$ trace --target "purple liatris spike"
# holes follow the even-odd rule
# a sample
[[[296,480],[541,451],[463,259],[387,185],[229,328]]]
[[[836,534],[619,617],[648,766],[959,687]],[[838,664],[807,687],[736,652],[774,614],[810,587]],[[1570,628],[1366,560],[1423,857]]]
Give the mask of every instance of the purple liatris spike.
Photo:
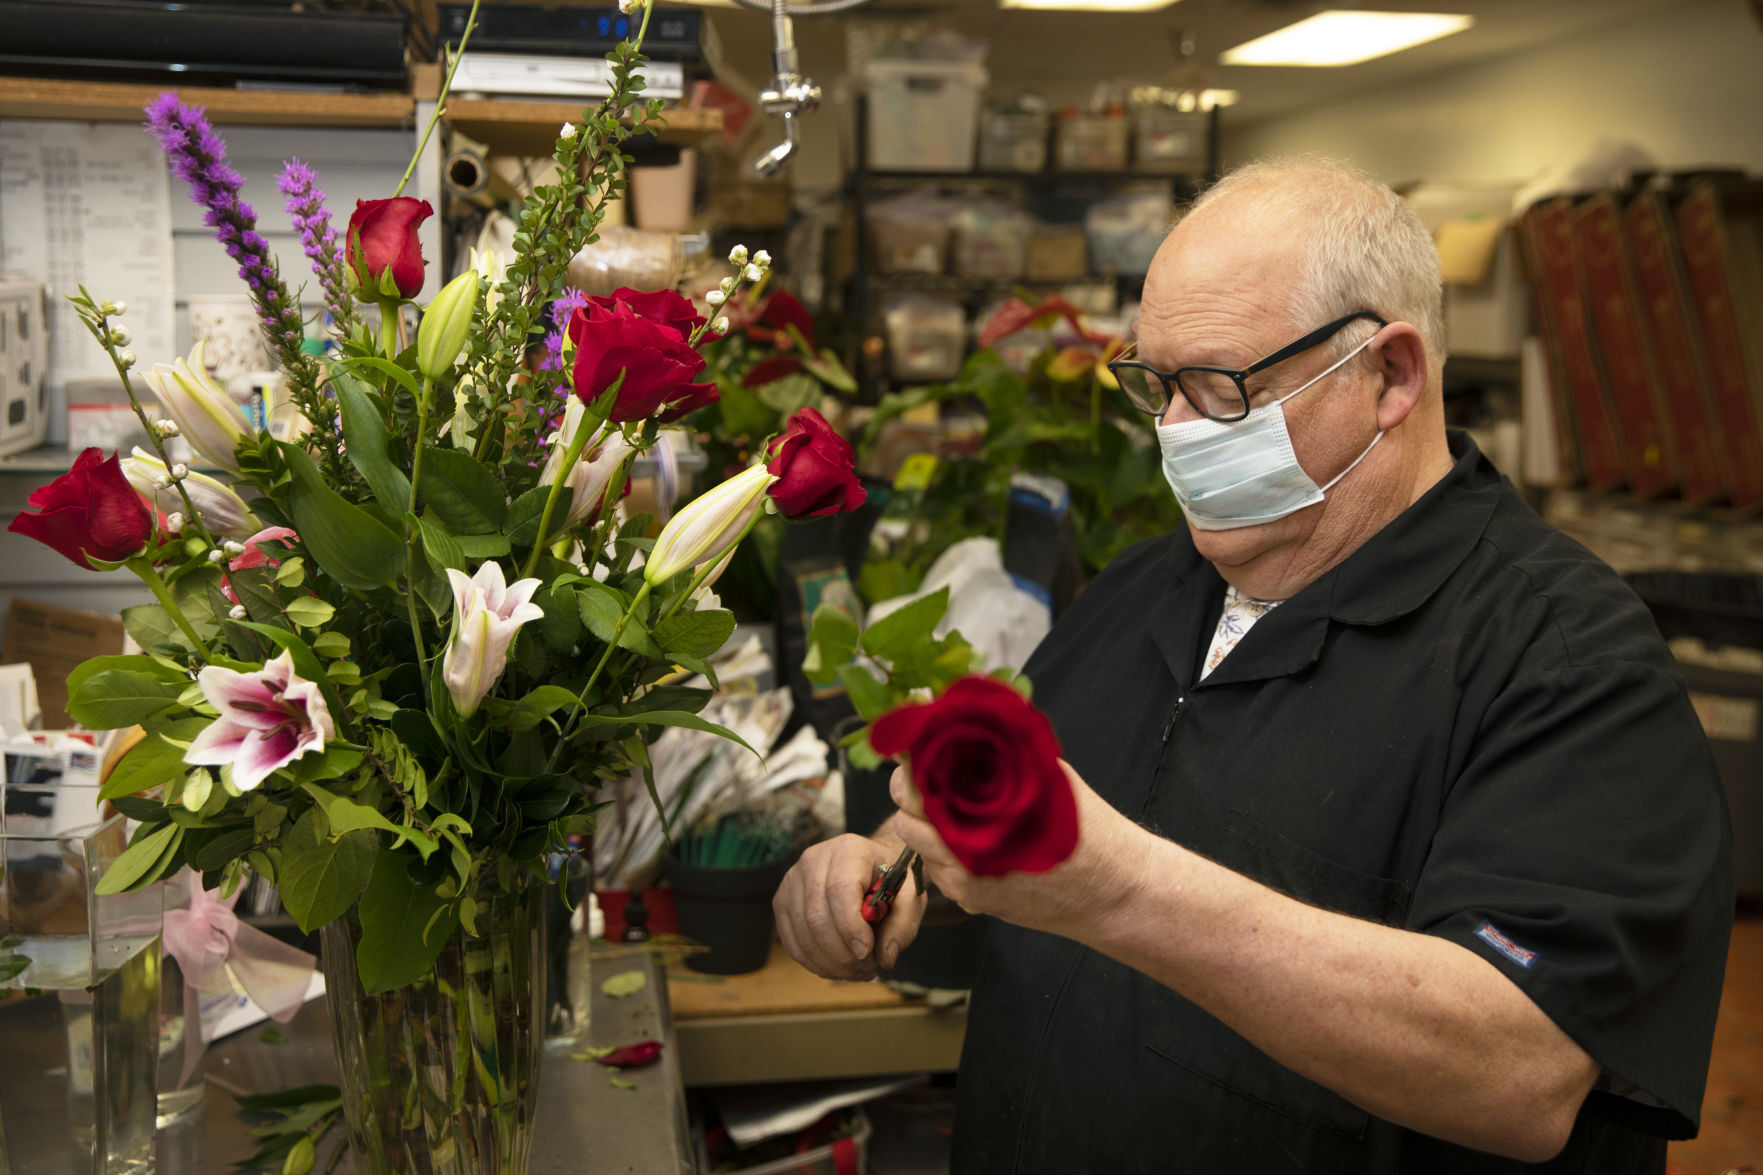
[[[582,291],[573,287],[565,287],[562,293],[550,304],[549,315],[554,328],[546,335],[539,363],[541,370],[552,371],[563,371],[562,349],[567,326],[573,314],[585,304],[586,297]]]
[[[287,337],[303,338],[304,332],[297,305],[283,283],[265,240],[256,230],[255,211],[239,195],[244,180],[226,161],[226,145],[207,120],[203,107],[184,105],[173,91],[159,94],[146,108],[146,125],[166,153],[171,174],[186,181],[195,200],[207,209],[204,218],[239,269],[259,309],[267,339],[287,368],[299,363],[299,348],[284,343]]]
[[[348,288],[336,231],[332,226],[324,192],[318,187],[315,172],[308,166],[296,158],[288,160],[278,180],[278,188],[286,198],[285,206],[300,237],[303,249],[320,281],[333,322],[344,325],[353,318],[353,304]]]

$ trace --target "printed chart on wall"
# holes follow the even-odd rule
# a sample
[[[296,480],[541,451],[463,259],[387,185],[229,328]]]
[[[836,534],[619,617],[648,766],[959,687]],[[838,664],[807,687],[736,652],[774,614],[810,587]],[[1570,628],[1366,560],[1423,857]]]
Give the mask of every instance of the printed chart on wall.
[[[0,123],[0,270],[28,275],[47,284],[51,308],[49,382],[58,393],[69,380],[115,378],[112,366],[65,299],[83,283],[94,297],[127,301],[130,347],[145,365],[174,359],[174,298],[169,180],[158,145],[136,125],[9,120]]]

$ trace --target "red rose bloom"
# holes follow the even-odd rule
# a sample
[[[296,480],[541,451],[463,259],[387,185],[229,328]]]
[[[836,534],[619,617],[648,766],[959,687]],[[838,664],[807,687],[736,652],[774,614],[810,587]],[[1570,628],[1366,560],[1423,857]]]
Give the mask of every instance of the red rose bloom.
[[[869,738],[878,754],[905,754],[927,818],[960,863],[975,876],[996,876],[1011,872],[1047,872],[1069,857],[1079,841],[1076,801],[1060,763],[1060,747],[1048,719],[1011,687],[987,676],[957,679],[936,701],[903,705],[875,720]]]
[[[705,318],[698,314],[690,301],[673,290],[639,291],[625,287],[617,290],[609,297],[588,297],[584,303],[609,311],[622,302],[640,317],[667,327],[679,333],[683,339],[689,340],[692,334],[706,322]]]
[[[142,553],[154,531],[153,515],[144,499],[129,483],[114,452],[106,461],[97,447],[82,450],[69,472],[33,492],[27,502],[40,513],[19,513],[6,529],[45,543],[81,567],[91,567],[90,558],[115,563]]]
[[[855,510],[867,497],[854,474],[855,458],[851,447],[816,410],[804,407],[790,417],[785,433],[769,443],[767,470],[779,479],[768,490],[779,511],[789,518],[798,519]]]
[[[399,295],[405,298],[413,298],[422,290],[425,275],[424,262],[417,237],[418,225],[433,214],[433,208],[425,201],[409,197],[358,202],[347,229],[346,258],[361,285],[364,296],[371,299],[380,288],[381,276],[389,275]]]
[[[569,320],[568,335],[576,347],[572,381],[576,395],[591,406],[623,372],[624,376],[608,419],[617,424],[643,419],[661,412],[685,412],[716,399],[715,384],[691,382],[706,366],[702,356],[687,344],[687,335],[667,323],[639,315],[629,303],[613,299],[592,299]]]

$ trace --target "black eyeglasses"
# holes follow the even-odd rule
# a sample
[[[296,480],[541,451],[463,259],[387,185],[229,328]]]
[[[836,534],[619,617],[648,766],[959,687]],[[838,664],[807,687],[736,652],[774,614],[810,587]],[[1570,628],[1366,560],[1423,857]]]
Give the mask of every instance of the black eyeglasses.
[[[1244,420],[1250,410],[1246,378],[1321,344],[1353,321],[1367,318],[1382,328],[1388,322],[1374,312],[1362,310],[1328,323],[1242,369],[1188,365],[1167,373],[1137,361],[1138,346],[1136,342],[1120,358],[1107,365],[1134,406],[1160,419],[1171,405],[1177,388],[1196,412],[1209,419],[1224,422]]]

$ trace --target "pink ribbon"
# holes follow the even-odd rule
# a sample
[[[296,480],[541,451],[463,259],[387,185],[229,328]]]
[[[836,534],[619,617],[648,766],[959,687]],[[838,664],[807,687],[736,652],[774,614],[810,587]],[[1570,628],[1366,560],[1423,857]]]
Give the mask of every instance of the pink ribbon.
[[[185,1056],[180,1086],[189,1082],[211,1038],[212,1026],[204,1023],[200,1014],[200,996],[206,992],[232,992],[234,979],[254,1003],[278,1023],[289,1023],[304,1002],[316,961],[315,956],[283,942],[239,919],[232,908],[244,886],[225,899],[203,887],[199,876],[187,869],[189,906],[164,913],[164,951],[176,959],[184,976]]]

